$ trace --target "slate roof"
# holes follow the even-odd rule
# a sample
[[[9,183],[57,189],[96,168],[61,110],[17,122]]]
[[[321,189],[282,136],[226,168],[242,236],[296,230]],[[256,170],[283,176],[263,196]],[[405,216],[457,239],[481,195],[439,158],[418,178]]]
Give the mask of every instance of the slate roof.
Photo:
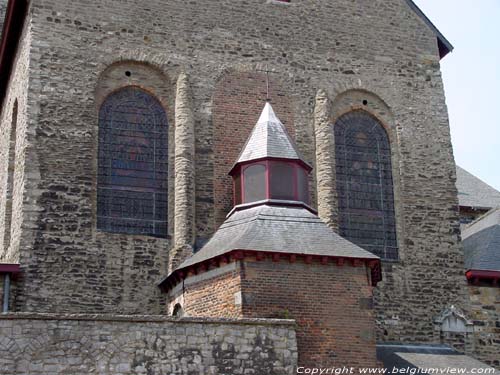
[[[462,242],[464,250],[465,260],[465,266],[466,270],[479,270],[500,271],[500,207],[490,211],[464,228],[462,232]]]
[[[276,158],[298,160],[309,166],[295,146],[283,125],[275,113],[270,103],[267,101],[260,116],[235,164],[242,163],[248,161],[265,158]]]
[[[467,207],[489,209],[495,207],[500,207],[500,192],[457,165],[456,169],[457,175],[457,180],[456,185],[458,192],[459,205]]]
[[[472,370],[477,371],[477,369],[491,369],[491,367],[475,359],[460,353],[449,347],[442,345],[415,345],[393,344],[378,344],[376,348],[377,352],[377,359],[383,363],[385,368],[391,370],[395,368],[398,369],[442,369],[445,371],[450,368],[459,369],[466,369],[465,375],[472,374]],[[500,372],[496,371],[489,374],[497,374]]]
[[[261,205],[234,212],[221,226],[204,247],[180,265],[179,269],[228,253],[234,250],[251,250],[302,255],[335,256],[362,259],[379,259],[377,256],[344,239],[327,226],[319,217],[303,207],[291,207]]]

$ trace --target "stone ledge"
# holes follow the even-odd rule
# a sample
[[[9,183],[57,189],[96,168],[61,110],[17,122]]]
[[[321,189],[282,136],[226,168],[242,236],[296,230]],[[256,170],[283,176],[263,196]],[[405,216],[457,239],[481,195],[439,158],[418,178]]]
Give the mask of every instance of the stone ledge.
[[[272,319],[258,318],[248,319],[212,318],[189,317],[177,318],[160,315],[129,315],[107,314],[58,314],[44,313],[20,312],[18,313],[8,313],[0,314],[0,320],[62,320],[85,321],[129,322],[175,323],[198,324],[228,324],[251,325],[258,325],[269,326],[273,325],[292,326],[296,324],[295,320],[289,319]]]

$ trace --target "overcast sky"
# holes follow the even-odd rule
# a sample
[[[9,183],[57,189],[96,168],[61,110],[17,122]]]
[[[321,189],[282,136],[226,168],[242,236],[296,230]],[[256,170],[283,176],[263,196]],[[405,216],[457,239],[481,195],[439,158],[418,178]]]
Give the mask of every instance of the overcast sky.
[[[500,191],[500,0],[414,0],[436,26],[455,47],[454,51],[443,59],[441,63],[449,115],[455,159],[458,164]]]

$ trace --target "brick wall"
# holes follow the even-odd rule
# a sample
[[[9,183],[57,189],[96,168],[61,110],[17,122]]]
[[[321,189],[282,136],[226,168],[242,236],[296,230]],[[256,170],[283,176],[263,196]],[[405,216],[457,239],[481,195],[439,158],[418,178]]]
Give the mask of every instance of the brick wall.
[[[293,323],[289,321],[255,320],[242,320],[188,319],[178,320],[156,316],[66,315],[22,314],[0,315],[0,366],[2,373],[15,374],[47,375],[66,373],[77,374],[99,373],[105,375],[142,375],[179,374],[183,375],[252,374],[273,374],[280,375],[293,374],[297,359],[295,335]],[[254,349],[257,345],[262,351],[256,355]]]
[[[291,318],[297,321],[297,339],[299,351],[299,365],[310,367],[326,367],[333,366],[376,367],[375,348],[375,332],[372,288],[369,283],[365,266],[359,267],[313,264],[281,262],[277,263],[268,262],[245,261],[243,265],[244,279],[242,283],[243,295],[243,317]]]
[[[376,367],[375,348],[375,314],[373,308],[372,289],[369,278],[369,272],[364,266],[354,267],[347,265],[339,267],[331,263],[324,265],[318,263],[306,264],[300,260],[293,264],[286,260],[273,263],[270,257],[258,262],[254,258],[246,257],[244,261],[238,262],[189,277],[171,292],[171,306],[180,301],[188,316],[233,317],[236,310],[242,318],[294,319],[297,323],[297,336],[299,359],[299,366],[314,367],[348,366],[355,367]],[[225,307],[222,311],[219,306]]]
[[[168,306],[169,312],[172,313],[176,304],[180,304],[187,316],[202,317],[217,317],[240,318],[243,316],[241,302],[238,303],[238,296],[241,296],[241,279],[239,263],[229,263],[206,273],[202,273],[198,276],[190,275],[184,282],[180,284],[169,293]]]
[[[213,99],[214,145],[214,177],[213,181],[214,189],[215,229],[221,224],[233,206],[233,186],[232,179],[228,174],[237,159],[245,144],[263,109],[266,98],[266,78],[264,74],[253,72],[235,72],[224,75],[217,84]],[[292,104],[288,95],[284,90],[281,83],[271,76],[269,84],[273,108],[293,139],[295,134],[293,117]]]

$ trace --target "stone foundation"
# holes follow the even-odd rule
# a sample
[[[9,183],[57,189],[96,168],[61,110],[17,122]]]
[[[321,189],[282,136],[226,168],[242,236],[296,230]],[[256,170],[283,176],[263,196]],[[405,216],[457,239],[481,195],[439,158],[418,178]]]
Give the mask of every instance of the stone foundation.
[[[213,375],[218,374],[293,374],[297,360],[297,354],[294,324],[291,320],[252,319],[242,320],[186,319],[179,320],[158,316],[78,315],[31,314],[8,314],[0,316],[0,367],[4,373],[12,375],[17,374],[45,375],[62,374],[84,375],[91,373],[120,375],[157,374]]]

